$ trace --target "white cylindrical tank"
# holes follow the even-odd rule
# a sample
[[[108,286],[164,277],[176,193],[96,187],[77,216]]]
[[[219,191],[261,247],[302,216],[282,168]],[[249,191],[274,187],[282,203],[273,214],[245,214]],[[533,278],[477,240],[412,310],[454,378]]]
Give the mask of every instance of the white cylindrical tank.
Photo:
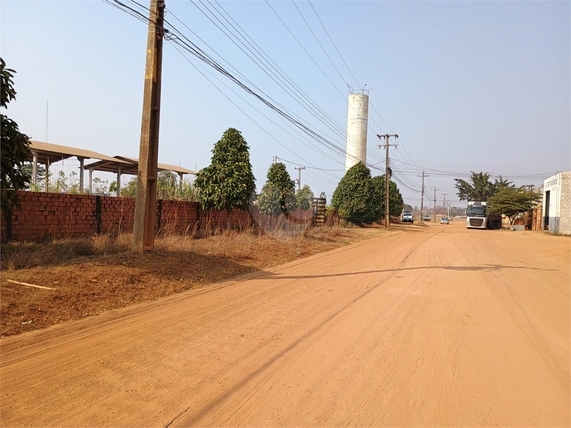
[[[346,171],[356,164],[360,161],[366,164],[367,137],[368,119],[368,95],[361,93],[350,95],[348,101],[347,139],[346,154]]]

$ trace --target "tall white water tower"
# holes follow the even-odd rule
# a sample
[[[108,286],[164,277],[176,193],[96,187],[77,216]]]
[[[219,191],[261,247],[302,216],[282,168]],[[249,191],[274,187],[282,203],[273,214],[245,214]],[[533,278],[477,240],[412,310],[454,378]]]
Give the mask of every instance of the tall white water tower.
[[[356,164],[360,161],[366,164],[367,139],[368,117],[368,95],[361,93],[349,95],[348,104],[347,137],[346,156],[346,171]]]

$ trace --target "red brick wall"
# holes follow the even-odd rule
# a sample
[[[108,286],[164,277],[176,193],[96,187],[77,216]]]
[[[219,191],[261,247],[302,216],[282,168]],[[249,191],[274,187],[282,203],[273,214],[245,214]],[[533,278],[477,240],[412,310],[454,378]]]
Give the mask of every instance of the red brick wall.
[[[210,229],[212,230],[221,229],[225,229],[227,226],[228,215],[227,211],[200,211],[199,218],[199,225],[202,230]],[[237,210],[236,209],[232,211],[230,227],[242,229],[249,227],[252,223],[252,216],[249,211]]]
[[[107,234],[116,235],[122,233],[131,233],[133,229],[135,202],[135,198],[122,198],[103,196],[19,191],[18,195],[21,200],[21,209],[14,212],[12,218],[12,240],[23,241],[39,241],[51,238],[65,238],[86,237],[98,234]],[[197,225],[199,215],[198,210],[198,203],[194,202],[157,200],[156,225],[158,230],[169,233],[184,233],[192,231]],[[0,225],[1,238],[3,242],[7,240],[7,220],[2,210]]]
[[[133,230],[135,203],[135,198],[121,198],[105,196],[90,196],[93,198],[99,198],[100,208],[99,230],[95,229],[92,234],[98,233],[100,234],[117,235],[121,233],[131,233]],[[96,215],[94,209],[94,216]]]
[[[181,234],[189,233],[197,228],[199,204],[194,202],[178,201],[162,200],[160,203],[161,211],[156,216],[159,232]]]
[[[71,238],[92,235],[96,225],[96,220],[93,214],[95,210],[95,197],[86,195],[75,195],[54,193],[32,192],[21,192],[17,193],[20,199],[21,210],[15,211],[12,217],[12,239],[24,241],[37,241],[52,237],[67,237]],[[6,236],[6,219],[2,210],[1,229],[3,242]]]
[[[12,217],[12,240],[21,241],[39,241],[51,238],[66,238],[87,237],[99,234],[117,235],[123,233],[132,233],[134,220],[135,199],[101,196],[20,191],[18,194],[21,200],[21,211],[15,211]],[[156,210],[156,230],[160,233],[173,233],[178,234],[191,233],[198,229],[207,230],[225,229],[227,224],[227,211],[199,211],[199,204],[195,202],[158,200]],[[291,212],[288,219],[263,215],[254,209],[253,214],[249,211],[233,210],[231,218],[231,227],[243,229],[257,223],[264,227],[276,226],[280,222],[308,223],[312,218],[312,210]],[[3,242],[7,240],[7,222],[2,211],[0,234]]]

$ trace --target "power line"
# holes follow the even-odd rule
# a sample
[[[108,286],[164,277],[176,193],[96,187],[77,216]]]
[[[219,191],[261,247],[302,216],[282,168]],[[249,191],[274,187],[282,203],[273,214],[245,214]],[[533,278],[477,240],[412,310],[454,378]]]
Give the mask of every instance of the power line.
[[[299,13],[309,30],[319,45],[326,56],[337,73],[341,79],[346,84],[346,80],[341,74],[329,56],[319,40],[315,34],[313,30],[305,18],[301,11],[296,4],[294,0],[291,0],[293,4]]]
[[[333,40],[328,31],[317,12],[311,1],[312,0],[308,0],[308,1],[316,15],[321,24],[329,38],[331,42],[335,48],[339,56],[343,62],[349,72],[353,78],[358,87],[360,87],[360,85],[347,64]]]

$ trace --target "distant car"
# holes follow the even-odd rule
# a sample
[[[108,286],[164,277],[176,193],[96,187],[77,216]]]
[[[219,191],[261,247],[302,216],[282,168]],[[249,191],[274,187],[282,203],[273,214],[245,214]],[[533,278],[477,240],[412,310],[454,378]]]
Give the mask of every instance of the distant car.
[[[449,224],[449,218],[447,217],[442,217],[441,220],[441,222],[439,223],[444,224]]]
[[[430,221],[431,219],[430,215],[428,214],[424,214],[423,217],[423,221]]]
[[[408,211],[404,211],[402,217],[402,222],[408,222],[413,223],[413,216],[412,212]]]

